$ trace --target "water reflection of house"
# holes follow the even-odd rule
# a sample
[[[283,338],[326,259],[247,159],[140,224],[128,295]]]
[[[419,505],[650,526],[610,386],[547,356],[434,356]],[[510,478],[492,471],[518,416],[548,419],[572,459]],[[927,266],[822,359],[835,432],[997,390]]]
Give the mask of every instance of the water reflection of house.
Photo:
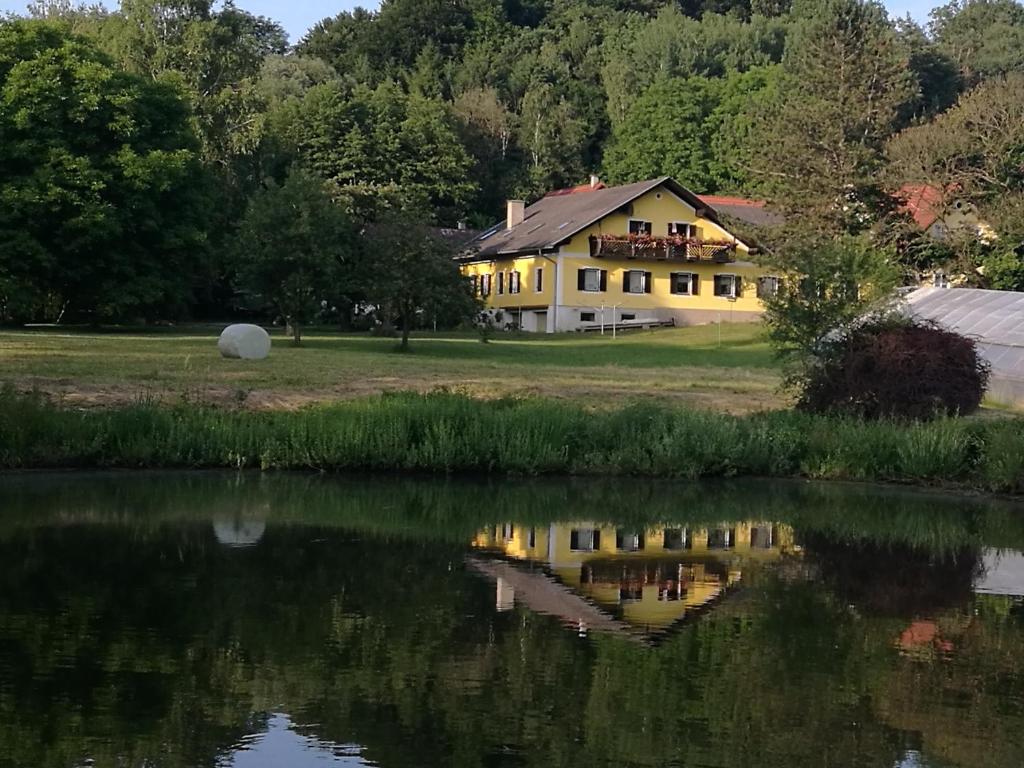
[[[698,609],[708,606],[741,581],[743,571],[760,561],[772,562],[793,549],[792,532],[788,527],[767,523],[745,522],[702,528],[676,527],[620,528],[583,523],[538,527],[509,524],[491,527],[479,533],[473,543],[478,549],[500,553],[510,559],[539,563],[550,576],[549,582],[568,589],[602,611],[608,617],[645,632],[662,632]],[[541,585],[534,578],[519,595],[508,571],[499,577],[492,571],[489,575],[498,580],[498,608],[509,607],[515,598],[527,604],[545,602],[550,595],[540,596]],[[544,610],[575,624],[581,618],[563,611]]]

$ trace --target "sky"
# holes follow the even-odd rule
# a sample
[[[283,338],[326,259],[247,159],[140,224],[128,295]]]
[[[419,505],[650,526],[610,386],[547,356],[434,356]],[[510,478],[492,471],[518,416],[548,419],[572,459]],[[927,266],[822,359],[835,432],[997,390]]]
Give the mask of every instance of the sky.
[[[235,5],[252,13],[267,16],[282,23],[290,34],[293,42],[301,38],[307,29],[323,18],[333,16],[344,10],[349,10],[358,5],[375,9],[379,4],[377,0],[237,0]],[[891,14],[901,17],[908,13],[921,22],[927,21],[929,11],[936,6],[944,4],[945,0],[885,0]],[[23,12],[27,4],[26,0],[0,0],[0,12],[5,11]],[[105,4],[110,7],[115,4],[115,0],[106,0]]]

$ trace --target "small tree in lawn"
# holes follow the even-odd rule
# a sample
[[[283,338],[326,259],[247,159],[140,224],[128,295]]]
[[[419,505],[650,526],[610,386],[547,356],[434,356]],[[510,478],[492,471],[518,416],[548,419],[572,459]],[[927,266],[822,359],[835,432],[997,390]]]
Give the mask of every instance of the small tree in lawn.
[[[885,306],[898,282],[899,274],[890,255],[861,238],[847,236],[832,240],[805,232],[791,236],[789,245],[783,247],[775,257],[778,269],[784,276],[775,295],[765,300],[768,335],[778,354],[788,365],[786,386],[802,392],[827,340],[867,312]]]
[[[408,350],[410,335],[420,316],[434,318],[445,324],[453,325],[474,317],[479,311],[479,304],[472,294],[469,280],[461,274],[450,245],[410,213],[395,213],[365,228],[361,259],[362,286],[369,301],[379,306],[385,314],[399,318],[401,329],[401,349]]]
[[[297,169],[291,173],[282,186],[272,185],[254,196],[242,221],[236,245],[237,282],[240,291],[261,305],[271,307],[288,323],[296,347],[301,343],[302,326],[312,321],[321,310],[323,301],[336,298],[343,287],[357,242],[357,234],[346,214],[332,201],[322,182]]]

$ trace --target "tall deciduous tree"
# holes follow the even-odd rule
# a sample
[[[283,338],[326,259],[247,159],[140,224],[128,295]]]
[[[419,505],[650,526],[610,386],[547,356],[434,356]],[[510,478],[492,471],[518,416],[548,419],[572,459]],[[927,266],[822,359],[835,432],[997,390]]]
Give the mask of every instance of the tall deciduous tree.
[[[395,84],[386,83],[372,90],[362,85],[350,90],[343,83],[335,82],[312,87],[281,119],[281,133],[309,169],[331,183],[349,210],[358,217],[371,218],[390,207],[430,209],[442,223],[452,223],[463,215],[466,204],[475,186],[468,173],[472,162],[458,138],[449,108],[441,102],[402,92]]]
[[[8,313],[21,318],[39,317],[44,302],[75,314],[100,319],[183,311],[191,303],[204,253],[209,205],[197,141],[190,124],[187,104],[173,87],[121,72],[89,42],[68,33],[65,26],[48,22],[18,21],[0,24],[0,239],[0,287]]]
[[[270,307],[286,321],[296,347],[301,343],[302,326],[312,321],[323,311],[324,305],[331,306],[343,295],[356,291],[351,277],[358,236],[349,219],[327,192],[322,181],[300,170],[294,170],[280,187],[274,184],[254,196],[242,221],[236,247],[237,283],[241,293],[258,307]]]
[[[871,0],[807,0],[794,9],[800,20],[789,36],[783,65],[785,78],[778,101],[770,108],[754,138],[753,170],[790,214],[816,217],[822,227],[835,232],[855,232],[866,228],[887,208],[889,199],[878,180],[884,142],[893,132],[906,105],[917,97],[918,86],[908,67],[908,55],[888,21],[883,6]]]
[[[469,280],[461,274],[450,245],[422,223],[422,218],[408,213],[391,213],[366,229],[362,249],[361,284],[369,301],[379,307],[385,319],[399,318],[402,349],[408,349],[411,331],[428,319],[438,319],[448,325],[473,318],[479,310],[478,303],[471,293]]]
[[[940,48],[952,58],[969,84],[975,84],[981,79],[1020,71],[1024,64],[1024,5],[1014,0],[954,0],[932,12],[932,32]]]

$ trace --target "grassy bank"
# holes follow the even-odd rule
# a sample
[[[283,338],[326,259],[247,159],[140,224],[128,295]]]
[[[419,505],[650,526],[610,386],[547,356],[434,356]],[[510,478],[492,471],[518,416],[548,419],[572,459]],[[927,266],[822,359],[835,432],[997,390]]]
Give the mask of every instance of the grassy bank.
[[[266,470],[386,471],[395,470],[432,473],[621,475],[686,478],[734,476],[806,477],[958,486],[1005,493],[1024,493],[1024,420],[947,420],[925,425],[867,424],[781,412],[734,416],[647,404],[612,410],[586,410],[566,403],[541,400],[482,401],[451,394],[383,396],[301,411],[249,412],[190,406],[139,405],[115,409],[75,410],[56,407],[37,397],[6,393],[0,401],[0,467],[7,468],[258,468]]]
[[[269,360],[256,362],[222,360],[216,348],[217,332],[208,328],[139,333],[48,330],[0,333],[0,383],[40,390],[73,404],[87,407],[131,404],[141,397],[169,402],[183,399],[256,410],[293,407],[397,391],[431,391],[443,386],[481,398],[528,395],[571,400],[599,407],[623,405],[633,399],[650,399],[736,413],[780,407],[778,371],[759,325],[736,325],[683,328],[631,334],[615,339],[594,334],[496,336],[492,343],[482,344],[476,334],[417,335],[408,354],[396,353],[396,340],[361,334],[310,332],[302,348],[291,348],[286,340],[276,336]]]

